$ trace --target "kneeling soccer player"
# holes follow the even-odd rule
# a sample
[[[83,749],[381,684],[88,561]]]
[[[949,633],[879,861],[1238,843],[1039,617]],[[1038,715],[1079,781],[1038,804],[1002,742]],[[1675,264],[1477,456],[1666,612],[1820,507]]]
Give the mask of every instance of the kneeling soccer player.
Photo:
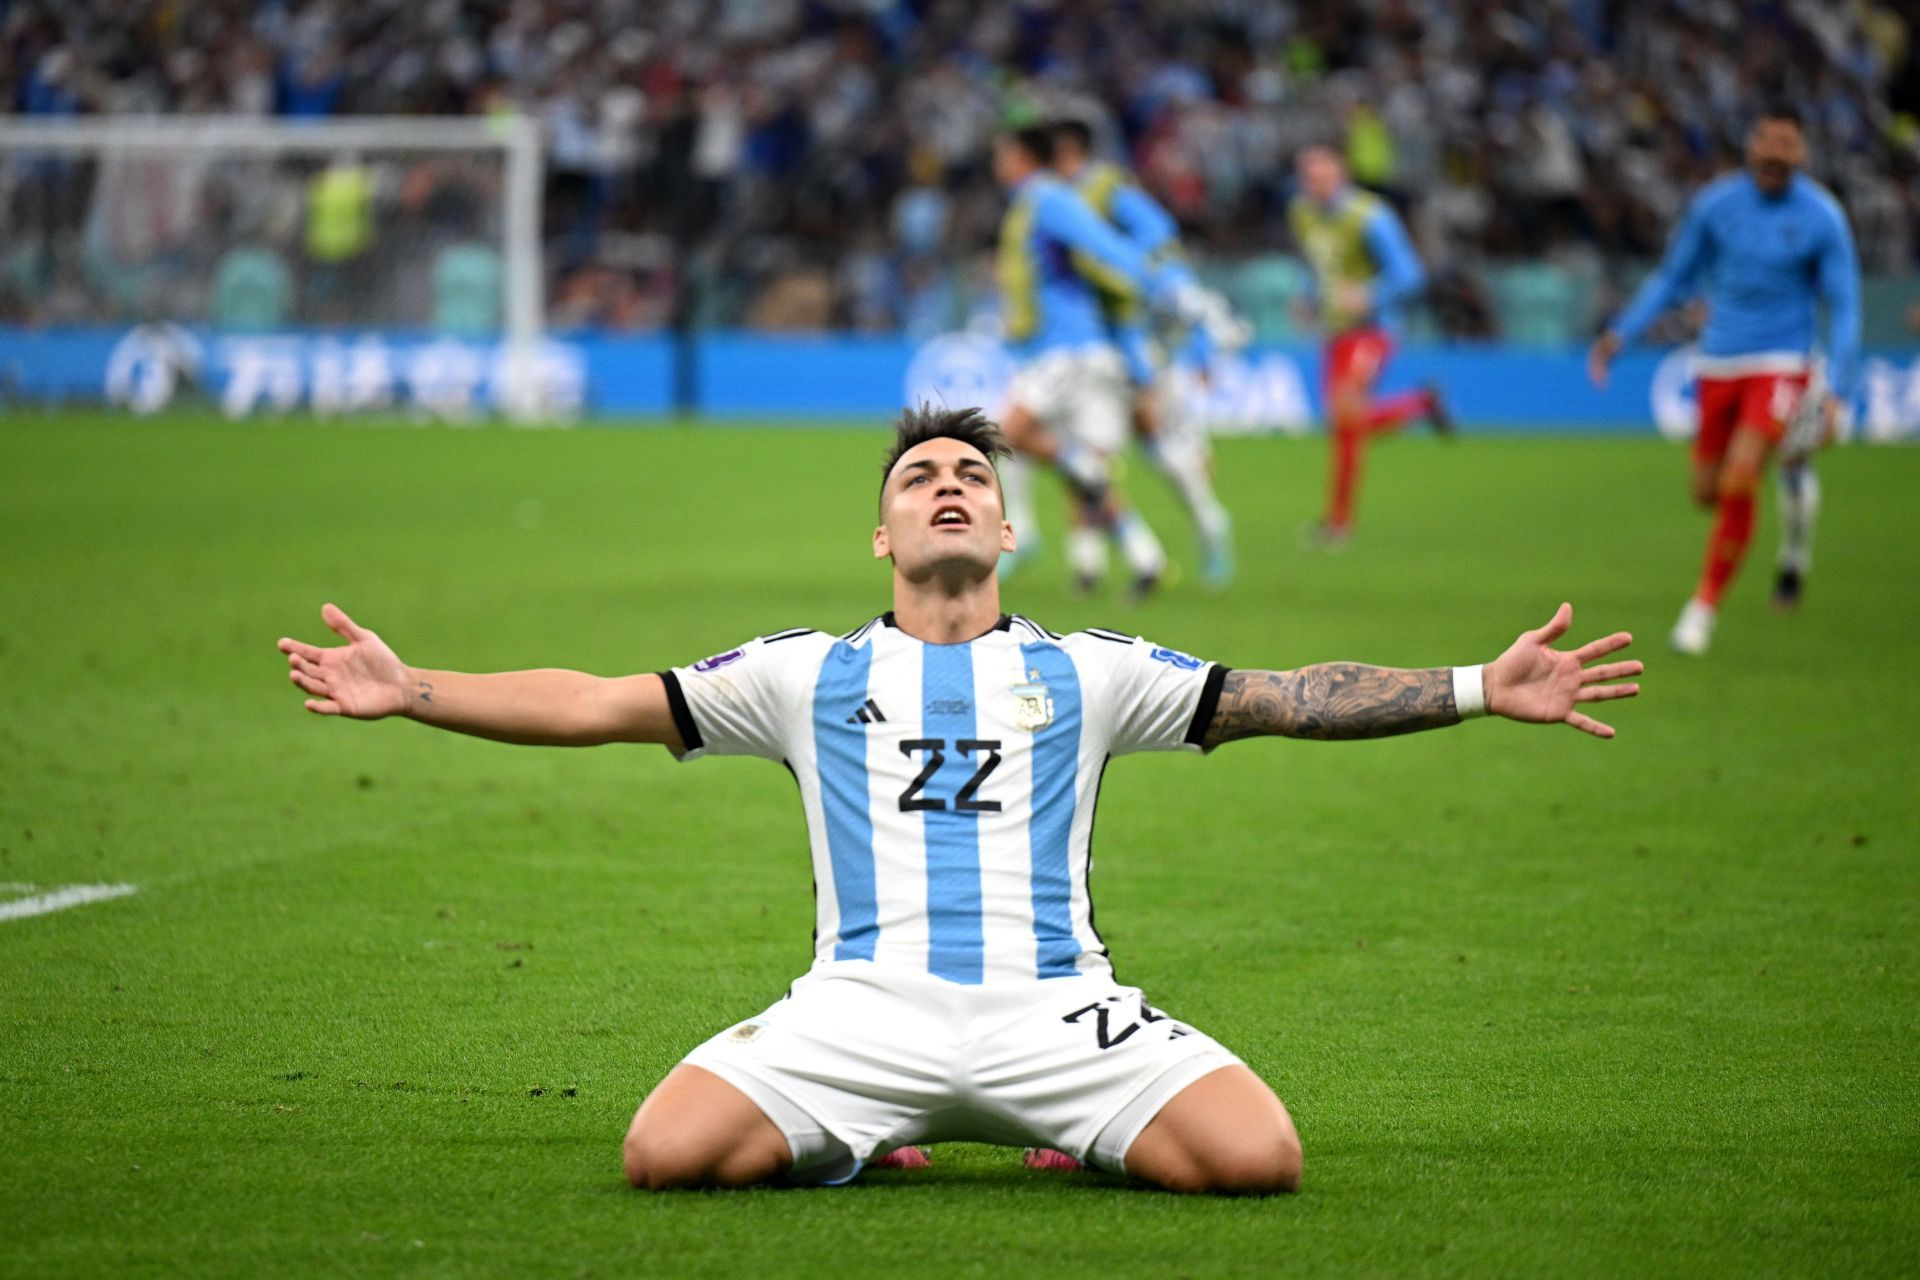
[[[698,1045],[641,1105],[624,1142],[625,1174],[646,1188],[841,1182],[910,1143],[959,1140],[1045,1148],[1179,1192],[1267,1193],[1298,1187],[1302,1149],[1286,1107],[1229,1049],[1114,980],[1088,894],[1089,844],[1099,780],[1108,757],[1137,750],[1210,748],[1243,737],[1361,738],[1434,728],[1485,712],[1612,735],[1579,706],[1637,693],[1638,661],[1584,665],[1630,643],[1621,633],[1565,653],[1548,647],[1570,624],[1569,606],[1487,666],[1401,671],[1336,662],[1287,672],[1233,671],[1133,637],[1096,630],[1061,636],[1001,610],[996,564],[1014,546],[993,464],[1006,450],[996,429],[973,410],[905,413],[885,469],[873,555],[891,560],[893,609],[840,637],[804,629],[778,632],[680,669],[608,679],[554,669],[483,676],[412,668],[331,604],[322,613],[344,647],[280,640],[309,711],[371,719],[394,715],[499,740],[533,744],[662,743],[679,756],[754,754],[785,763],[800,783],[820,901],[816,962],[782,1000]]]

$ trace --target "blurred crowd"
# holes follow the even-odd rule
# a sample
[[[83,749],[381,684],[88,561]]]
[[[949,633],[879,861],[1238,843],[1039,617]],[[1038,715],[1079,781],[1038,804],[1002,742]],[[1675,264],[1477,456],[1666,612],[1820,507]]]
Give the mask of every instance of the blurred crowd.
[[[276,115],[525,113],[541,121],[548,146],[549,299],[556,324],[632,328],[693,321],[768,328],[939,331],[991,307],[990,249],[1003,202],[986,164],[995,127],[1067,114],[1086,119],[1183,223],[1194,256],[1270,337],[1287,336],[1289,299],[1301,281],[1284,220],[1294,151],[1310,140],[1342,146],[1357,179],[1398,202],[1434,275],[1426,327],[1444,337],[1577,341],[1656,254],[1691,190],[1732,163],[1755,108],[1779,97],[1805,113],[1814,175],[1837,191],[1852,218],[1868,272],[1912,272],[1920,211],[1920,51],[1901,12],[1870,0],[257,0],[16,0],[0,10],[0,87],[16,112],[41,115],[218,112]]]

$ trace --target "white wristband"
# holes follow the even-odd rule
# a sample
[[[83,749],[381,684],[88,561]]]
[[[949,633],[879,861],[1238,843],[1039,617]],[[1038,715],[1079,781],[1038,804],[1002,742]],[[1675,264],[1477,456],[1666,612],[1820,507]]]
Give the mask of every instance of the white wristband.
[[[1452,683],[1458,717],[1462,720],[1487,715],[1487,710],[1484,686],[1483,667],[1479,665],[1456,667],[1452,668]]]

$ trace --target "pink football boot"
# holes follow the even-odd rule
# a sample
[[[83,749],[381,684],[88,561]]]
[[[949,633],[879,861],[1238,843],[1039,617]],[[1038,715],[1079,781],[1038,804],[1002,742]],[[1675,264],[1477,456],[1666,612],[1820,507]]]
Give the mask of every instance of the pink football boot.
[[[867,1166],[872,1169],[915,1170],[930,1167],[932,1162],[927,1152],[919,1147],[910,1145],[897,1148]]]
[[[1049,1148],[1027,1148],[1024,1153],[1023,1162],[1027,1168],[1045,1172],[1076,1172],[1086,1170],[1089,1166],[1064,1152]]]

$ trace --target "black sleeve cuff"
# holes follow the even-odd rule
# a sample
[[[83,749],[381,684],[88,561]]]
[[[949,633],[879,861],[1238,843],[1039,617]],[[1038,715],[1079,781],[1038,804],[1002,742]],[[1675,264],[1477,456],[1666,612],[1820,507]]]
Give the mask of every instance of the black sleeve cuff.
[[[1215,715],[1225,679],[1232,669],[1217,663],[1211,666],[1205,678],[1203,688],[1185,738],[1186,743],[1203,748],[1206,735]]]
[[[685,750],[690,753],[704,749],[703,740],[692,715],[676,674],[669,669],[658,673],[663,683],[674,723],[681,737]],[[1217,689],[1214,696],[1217,701]]]

